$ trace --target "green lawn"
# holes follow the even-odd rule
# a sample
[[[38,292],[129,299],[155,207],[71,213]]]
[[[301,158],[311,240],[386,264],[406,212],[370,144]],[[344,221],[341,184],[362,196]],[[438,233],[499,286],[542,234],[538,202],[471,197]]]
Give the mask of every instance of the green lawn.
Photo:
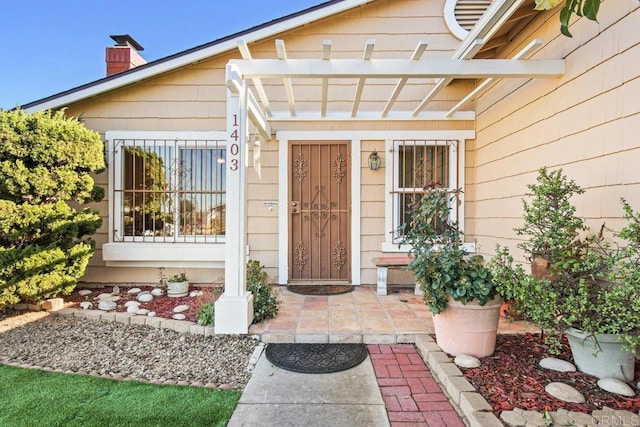
[[[10,367],[0,365],[0,426],[137,426],[224,426],[230,418],[240,396],[241,391],[208,389],[194,387],[162,386],[130,381],[121,381],[85,376]]]

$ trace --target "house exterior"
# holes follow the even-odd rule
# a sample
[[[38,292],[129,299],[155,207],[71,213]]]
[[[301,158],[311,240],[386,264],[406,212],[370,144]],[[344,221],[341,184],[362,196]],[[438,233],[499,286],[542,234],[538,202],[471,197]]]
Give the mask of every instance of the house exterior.
[[[615,228],[622,216],[620,196],[640,207],[640,143],[637,137],[640,125],[640,60],[640,6],[636,0],[608,0],[602,4],[598,23],[577,18],[571,27],[573,39],[559,35],[559,9],[534,12],[534,0],[335,0],[145,65],[136,52],[142,48],[130,38],[118,38],[119,48],[136,50],[130,56],[112,55],[137,67],[24,106],[26,112],[64,107],[69,115],[82,117],[86,126],[101,133],[106,141],[109,170],[96,178],[107,190],[105,200],[95,206],[104,216],[104,225],[96,236],[97,250],[84,279],[88,282],[156,282],[158,266],[187,272],[193,282],[225,281],[225,292],[216,304],[216,331],[223,333],[246,333],[251,322],[252,298],[244,286],[244,264],[247,258],[260,260],[276,283],[323,281],[371,284],[377,282],[373,257],[406,252],[398,243],[398,228],[411,213],[411,204],[428,184],[464,190],[452,214],[463,224],[467,242],[481,254],[490,257],[497,243],[516,247],[513,229],[521,224],[521,200],[540,167],[561,168],[588,191],[575,200],[580,214],[596,227],[603,221]],[[369,159],[375,151],[381,163],[377,171],[369,168]],[[407,280],[400,272],[392,281]]]

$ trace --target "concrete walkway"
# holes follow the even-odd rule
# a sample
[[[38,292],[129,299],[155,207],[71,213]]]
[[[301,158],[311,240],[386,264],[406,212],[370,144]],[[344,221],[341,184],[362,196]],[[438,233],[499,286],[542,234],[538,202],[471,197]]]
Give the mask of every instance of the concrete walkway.
[[[390,426],[384,404],[370,357],[354,368],[341,372],[326,374],[302,374],[283,370],[271,364],[263,353],[257,363],[251,378],[228,425],[229,427],[246,426],[330,426],[334,427],[373,426]]]

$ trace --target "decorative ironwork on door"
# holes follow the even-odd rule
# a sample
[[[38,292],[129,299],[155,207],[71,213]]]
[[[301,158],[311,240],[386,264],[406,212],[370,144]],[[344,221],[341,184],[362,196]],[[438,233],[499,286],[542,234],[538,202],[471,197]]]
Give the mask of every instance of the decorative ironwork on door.
[[[290,277],[291,281],[302,280],[336,280],[341,281],[350,280],[350,192],[348,142],[297,142],[291,144],[290,151],[291,166],[290,183],[290,210]]]

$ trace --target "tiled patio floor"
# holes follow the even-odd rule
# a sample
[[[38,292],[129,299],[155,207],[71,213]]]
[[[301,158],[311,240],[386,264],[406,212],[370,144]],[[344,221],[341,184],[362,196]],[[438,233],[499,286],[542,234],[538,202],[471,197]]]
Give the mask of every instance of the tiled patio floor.
[[[334,296],[304,296],[290,292],[284,286],[276,287],[281,302],[280,311],[276,318],[267,320],[251,326],[250,333],[260,335],[264,342],[299,342],[316,343],[363,342],[369,344],[413,343],[417,334],[433,334],[432,316],[421,296],[414,295],[413,289],[399,288],[390,288],[388,296],[377,296],[375,286],[357,286],[353,292]],[[510,322],[501,318],[498,333],[521,333],[538,329],[523,322]]]

